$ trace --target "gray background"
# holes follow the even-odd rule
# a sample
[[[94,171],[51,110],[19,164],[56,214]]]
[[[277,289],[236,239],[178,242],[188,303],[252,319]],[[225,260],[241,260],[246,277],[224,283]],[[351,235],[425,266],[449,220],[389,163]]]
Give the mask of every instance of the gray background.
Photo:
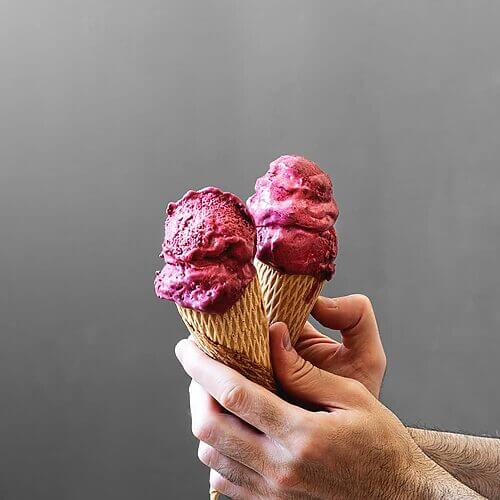
[[[64,0],[0,0],[0,499],[9,500],[205,498],[208,474],[198,462],[188,416],[187,380],[173,356],[173,345],[186,333],[173,305],[155,299],[151,285],[161,242],[164,206],[188,189],[214,184],[246,197],[271,160],[283,153],[300,153],[318,162],[333,176],[340,208],[338,273],[327,292],[334,294],[366,292],[373,300],[390,362],[382,399],[406,422],[491,435],[499,430],[500,222],[500,3],[492,1],[345,1],[303,2]]]

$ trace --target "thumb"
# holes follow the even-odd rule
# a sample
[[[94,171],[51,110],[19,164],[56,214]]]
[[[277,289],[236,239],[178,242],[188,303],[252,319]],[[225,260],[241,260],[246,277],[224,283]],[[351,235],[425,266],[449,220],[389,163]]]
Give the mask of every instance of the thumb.
[[[359,382],[324,371],[302,358],[296,351],[291,344],[287,326],[282,322],[271,325],[269,332],[270,336],[271,358],[274,374],[284,392],[288,395],[301,402],[328,409],[353,407],[364,394],[364,388]]]

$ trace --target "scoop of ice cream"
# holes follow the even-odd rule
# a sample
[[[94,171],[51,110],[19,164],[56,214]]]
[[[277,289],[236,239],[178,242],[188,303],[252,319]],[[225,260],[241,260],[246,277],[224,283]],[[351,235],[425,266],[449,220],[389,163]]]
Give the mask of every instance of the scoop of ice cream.
[[[296,227],[263,227],[258,229],[258,259],[287,274],[296,274],[316,276],[321,279],[330,279],[335,270],[334,260],[337,254],[337,242],[336,233],[334,228],[318,233],[313,232]]]
[[[165,260],[165,266],[157,275],[155,281],[155,290],[158,297],[173,301],[182,306],[205,312],[222,314],[232,306],[241,296],[245,288],[255,275],[255,269],[252,263],[256,248],[256,231],[254,223],[243,202],[236,196],[214,187],[209,187],[198,191],[189,191],[177,202],[169,204],[166,211],[165,236],[160,256]]]
[[[318,165],[302,156],[282,156],[271,163],[268,172],[256,181],[255,192],[247,202],[249,210],[255,220],[258,235],[257,256],[261,261],[287,274],[303,274],[316,276],[320,279],[330,279],[334,273],[335,267],[333,262],[337,254],[337,238],[333,226],[338,216],[338,209],[333,194],[333,187],[330,178]]]

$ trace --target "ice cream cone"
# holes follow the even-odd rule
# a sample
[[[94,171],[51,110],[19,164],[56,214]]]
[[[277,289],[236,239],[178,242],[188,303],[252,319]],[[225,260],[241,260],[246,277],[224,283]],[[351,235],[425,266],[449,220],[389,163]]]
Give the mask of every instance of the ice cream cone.
[[[197,191],[188,191],[179,201],[169,203],[166,209],[165,234],[160,256],[165,262],[162,270],[157,272],[154,283],[156,293],[159,298],[175,302],[182,318],[201,349],[211,357],[237,370],[251,380],[271,390],[275,390],[270,358],[267,320],[258,278],[252,262],[256,252],[256,229],[254,221],[241,199],[234,195],[214,187],[208,187]],[[210,493],[211,500],[218,498],[218,493],[211,488]]]
[[[268,333],[268,322],[263,302],[262,294],[257,275],[253,280],[249,283],[240,299],[228,310],[222,314],[211,314],[194,310],[177,305],[180,314],[189,331],[193,334],[199,347],[209,356],[231,367],[244,375],[251,380],[275,392],[275,383],[272,373]]]
[[[263,294],[266,311],[270,324],[280,321],[287,324],[292,343],[296,343],[325,281],[331,279],[335,271],[335,259],[337,255],[337,239],[334,225],[338,215],[338,208],[334,197],[332,180],[318,165],[304,157],[295,155],[284,155],[271,162],[268,171],[256,181],[255,192],[247,201],[248,209],[254,220],[257,230],[257,249],[255,262]]]
[[[262,291],[267,316],[270,324],[277,322],[283,322],[287,325],[293,346],[297,341],[320,292],[325,281],[312,276],[285,274],[278,271],[255,258],[255,263]]]

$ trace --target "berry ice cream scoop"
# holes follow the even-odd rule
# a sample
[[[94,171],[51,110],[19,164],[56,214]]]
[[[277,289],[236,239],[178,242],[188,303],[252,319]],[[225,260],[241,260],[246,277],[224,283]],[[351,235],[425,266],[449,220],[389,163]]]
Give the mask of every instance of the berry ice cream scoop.
[[[180,201],[169,204],[166,211],[165,234],[161,255],[166,263],[163,268],[157,275],[155,281],[155,290],[158,297],[176,302],[180,306],[208,313],[223,313],[236,303],[256,273],[252,262],[256,248],[256,228],[244,204],[238,197],[214,187],[208,187],[199,191],[188,191]]]
[[[333,194],[332,182],[327,174],[317,165],[308,159],[298,156],[285,155],[280,157],[271,163],[268,172],[256,182],[255,193],[247,202],[249,210],[253,216],[256,224],[258,237],[257,256],[259,260],[286,274],[309,275],[324,279],[330,279],[335,271],[334,263],[337,253],[337,240],[335,230],[333,226],[338,216],[338,209]]]

